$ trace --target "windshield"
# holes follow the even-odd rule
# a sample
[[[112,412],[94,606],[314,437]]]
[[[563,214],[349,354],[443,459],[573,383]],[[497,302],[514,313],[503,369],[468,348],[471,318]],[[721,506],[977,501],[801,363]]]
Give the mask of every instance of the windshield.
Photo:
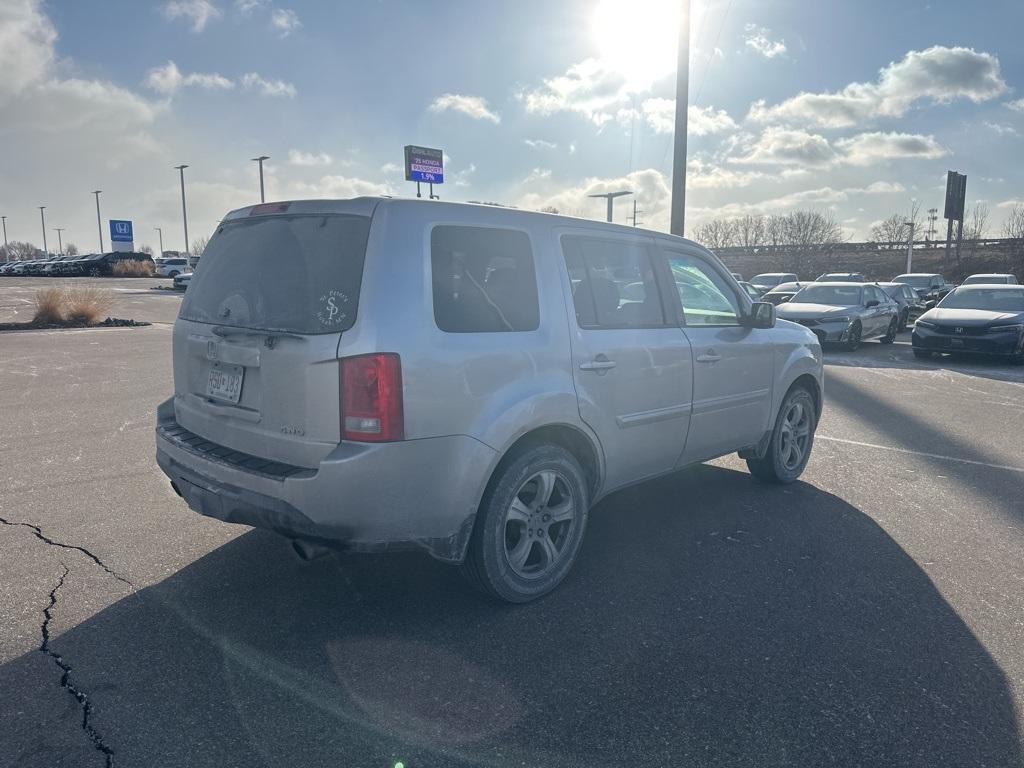
[[[793,297],[791,303],[808,303],[843,306],[851,306],[861,304],[862,289],[855,286],[810,285],[799,292]]]
[[[975,309],[1002,312],[1024,312],[1024,287],[1017,289],[995,289],[973,288],[965,290],[961,288],[956,289],[946,296],[937,306],[946,309]]]
[[[180,315],[183,319],[226,326],[309,334],[345,331],[354,323],[370,221],[369,217],[341,215],[277,215],[238,219],[221,224],[204,251],[202,265],[185,296]]]
[[[926,288],[930,287],[934,278],[929,275],[902,275],[895,278],[894,282],[904,283],[914,288]]]

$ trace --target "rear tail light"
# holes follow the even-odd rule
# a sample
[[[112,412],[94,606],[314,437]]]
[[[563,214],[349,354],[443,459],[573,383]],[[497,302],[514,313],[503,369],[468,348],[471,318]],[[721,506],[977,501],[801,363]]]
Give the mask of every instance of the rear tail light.
[[[340,368],[341,404],[341,430],[343,440],[371,442],[395,441],[404,439],[404,425],[401,365],[399,355],[392,353],[378,353],[341,359]]]

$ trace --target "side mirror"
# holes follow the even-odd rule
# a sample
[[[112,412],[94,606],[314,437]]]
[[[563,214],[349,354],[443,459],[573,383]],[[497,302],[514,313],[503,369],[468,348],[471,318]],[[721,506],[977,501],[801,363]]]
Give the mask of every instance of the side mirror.
[[[866,302],[865,307],[868,308],[879,306],[880,302],[879,301],[874,299],[871,299]]]
[[[933,300],[929,300],[925,302],[925,306],[928,310],[932,309],[936,306],[937,302]]]
[[[750,313],[746,318],[748,327],[756,329],[769,329],[774,327],[776,322],[775,306],[768,302],[753,302]]]

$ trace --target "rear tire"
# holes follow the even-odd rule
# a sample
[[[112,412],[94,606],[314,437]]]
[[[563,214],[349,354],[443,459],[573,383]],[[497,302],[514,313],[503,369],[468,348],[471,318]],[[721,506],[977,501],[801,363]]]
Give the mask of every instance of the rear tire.
[[[803,386],[796,386],[788,392],[780,408],[765,457],[758,459],[747,459],[747,466],[752,475],[763,481],[775,484],[789,484],[798,479],[806,467],[812,449],[817,420],[817,413],[813,395]]]
[[[499,469],[489,485],[478,511],[466,559],[460,568],[469,582],[486,595],[511,603],[525,603],[547,594],[562,582],[575,562],[585,531],[589,508],[588,488],[583,470],[573,455],[558,445],[541,445],[526,450]]]
[[[177,271],[172,271],[168,273],[168,277],[172,279],[181,274]]]
[[[886,335],[879,339],[880,343],[885,344],[890,344],[894,343],[898,330],[899,323],[897,318],[893,318],[891,321],[888,329]]]
[[[906,331],[909,323],[909,309],[901,313],[898,332],[902,333]]]

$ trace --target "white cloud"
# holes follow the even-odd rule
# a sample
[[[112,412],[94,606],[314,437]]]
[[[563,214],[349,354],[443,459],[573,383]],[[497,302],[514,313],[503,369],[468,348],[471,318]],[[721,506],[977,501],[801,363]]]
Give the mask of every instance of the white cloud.
[[[1014,111],[1020,112],[1024,112],[1024,98],[1004,103],[1004,106]]]
[[[152,90],[165,95],[172,95],[183,87],[194,86],[210,90],[228,90],[235,87],[235,82],[217,73],[191,73],[184,76],[173,61],[168,61],[166,64],[149,70],[145,80],[145,85]]]
[[[687,164],[687,189],[733,189],[747,187],[756,182],[768,180],[775,178],[758,171],[741,171],[714,165],[698,159],[692,159]]]
[[[24,0],[20,2],[5,2],[0,5],[0,71],[3,75],[0,79],[0,103],[8,96],[19,92],[31,84],[39,81],[49,72],[54,60],[54,44],[58,35],[47,17],[41,13],[36,2]]]
[[[949,151],[932,136],[891,132],[869,132],[859,134],[849,138],[837,140],[834,146],[841,154],[843,162],[855,165],[868,165],[883,161],[907,158],[935,159],[947,155]]]
[[[209,0],[168,0],[162,7],[162,12],[167,19],[172,20],[184,18],[191,22],[193,33],[201,33],[210,21],[218,19],[222,16],[222,11]]]
[[[295,149],[290,149],[288,153],[288,161],[290,165],[306,167],[324,166],[333,164],[333,159],[329,154],[322,152],[318,153],[306,152]]]
[[[997,204],[996,207],[1002,209],[1007,209],[1014,208],[1018,206],[1024,206],[1024,200],[1014,199],[1008,199]]]
[[[543,139],[524,139],[524,144],[532,148],[537,149],[553,150],[557,148],[557,144]]]
[[[752,24],[746,24],[744,41],[747,46],[768,59],[783,55],[787,50],[784,39],[774,40],[768,36],[772,33],[769,29]]]
[[[730,163],[763,165],[791,165],[800,168],[827,167],[839,165],[865,166],[888,161],[911,158],[934,159],[947,155],[948,151],[933,136],[892,132],[866,132],[831,142],[823,136],[802,130],[768,126],[756,140],[748,135],[740,136],[735,145],[736,153],[727,158]]]
[[[631,100],[624,76],[606,67],[600,60],[592,58],[570,66],[565,74],[544,80],[541,87],[523,90],[518,96],[527,112],[542,115],[549,115],[562,111],[575,112],[584,116],[600,127],[613,118],[618,107]]]
[[[286,37],[301,27],[302,25],[296,12],[290,9],[277,8],[272,11],[270,22],[272,27],[282,38]]]
[[[496,124],[500,122],[500,116],[488,108],[486,100],[478,96],[445,93],[435,99],[428,108],[433,112],[455,111],[479,120],[487,120]]]
[[[382,165],[380,169],[382,173],[387,174],[396,174],[405,172],[403,166],[393,162],[389,162]]]
[[[691,105],[688,111],[688,135],[701,136],[735,130],[738,126],[725,110]],[[648,98],[640,105],[644,118],[655,132],[661,134],[674,132],[675,122],[675,100],[664,98]]]
[[[243,75],[241,82],[243,88],[247,90],[254,90],[262,95],[272,97],[285,97],[290,98],[295,97],[297,92],[294,85],[281,80],[267,80],[257,73],[251,72]]]
[[[270,0],[235,0],[234,5],[238,12],[245,16],[249,16],[256,10],[266,5]]]
[[[962,47],[934,46],[922,51],[910,51],[899,61],[882,68],[876,81],[871,83],[851,83],[840,91],[832,93],[801,93],[774,106],[768,106],[762,99],[751,106],[749,117],[759,121],[808,124],[831,128],[851,127],[871,118],[903,116],[917,101],[944,104],[963,97],[977,103],[997,97],[1008,89],[1001,75],[999,61],[994,55]]]
[[[985,121],[984,125],[991,130],[1000,135],[1018,135],[1018,131],[1012,126],[1008,124],[991,121]]]
[[[287,192],[290,198],[294,199],[311,198],[346,198],[362,196],[392,195],[395,191],[387,184],[357,178],[338,175],[326,175],[314,182],[292,181],[286,185]]]
[[[470,177],[476,172],[477,168],[472,162],[468,167],[455,173],[450,177],[454,185],[460,187],[465,187],[470,185]]]

